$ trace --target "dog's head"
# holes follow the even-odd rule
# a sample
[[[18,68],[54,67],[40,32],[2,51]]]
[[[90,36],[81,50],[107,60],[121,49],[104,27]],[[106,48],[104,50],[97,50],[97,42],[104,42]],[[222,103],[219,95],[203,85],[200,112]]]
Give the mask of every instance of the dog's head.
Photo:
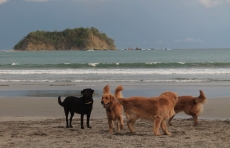
[[[85,100],[86,101],[91,102],[93,98],[92,95],[93,97],[94,90],[90,88],[85,88],[87,89],[83,89],[81,92],[82,95]]]
[[[103,106],[103,107],[107,109],[111,107],[113,103],[114,105],[115,101],[115,97],[111,94],[106,94],[102,95],[101,103]]]
[[[103,88],[103,94],[110,94],[110,87],[111,86],[107,85]]]
[[[178,101],[178,97],[177,93],[172,92],[168,91],[167,92],[163,92],[160,96],[160,97],[164,97],[169,98],[174,105],[176,105],[176,104]]]

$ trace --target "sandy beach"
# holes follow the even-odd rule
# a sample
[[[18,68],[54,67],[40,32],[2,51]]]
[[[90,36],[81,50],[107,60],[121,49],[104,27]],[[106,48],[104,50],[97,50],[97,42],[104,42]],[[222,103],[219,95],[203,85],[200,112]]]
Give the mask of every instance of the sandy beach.
[[[135,123],[136,133],[131,135],[125,123],[125,129],[119,132],[114,131],[114,134],[109,134],[107,121],[105,111],[100,102],[101,95],[103,86],[95,86],[95,92],[93,109],[90,122],[92,129],[80,129],[80,124],[79,115],[75,114],[73,121],[74,128],[70,129],[65,129],[65,124],[64,111],[62,107],[58,105],[57,100],[58,95],[53,97],[39,96],[0,96],[0,147],[74,147],[192,147],[230,147],[230,111],[229,107],[230,103],[230,97],[225,95],[217,97],[213,91],[217,88],[221,90],[226,89],[227,91],[227,86],[217,86],[216,88],[208,86],[166,86],[152,87],[158,91],[169,90],[170,87],[174,91],[178,92],[178,96],[183,93],[194,92],[194,96],[198,95],[198,91],[200,88],[205,90],[206,95],[208,99],[200,116],[198,126],[194,127],[190,116],[186,115],[183,113],[178,114],[172,122],[173,126],[168,126],[169,130],[172,134],[171,136],[163,135],[159,137],[153,135],[152,130],[152,123],[148,121],[139,120]],[[71,90],[75,89],[79,90],[89,86],[81,86],[76,88],[76,86],[60,86],[56,87],[42,86],[0,86],[2,92],[11,90],[13,92],[16,90],[41,90]],[[150,89],[149,86],[131,86],[124,86],[124,96],[128,96],[137,93],[148,96],[152,93],[146,94],[146,92]],[[63,95],[62,100],[65,99]]]

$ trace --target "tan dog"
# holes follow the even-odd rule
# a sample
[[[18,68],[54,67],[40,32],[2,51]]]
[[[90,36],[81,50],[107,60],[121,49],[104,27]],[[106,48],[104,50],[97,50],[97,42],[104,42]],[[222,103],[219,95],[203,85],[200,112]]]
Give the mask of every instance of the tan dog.
[[[116,101],[115,97],[122,97],[121,91],[121,87],[118,86],[115,90],[115,96],[111,94],[109,85],[106,85],[103,90],[103,94],[104,93],[102,96],[101,103],[104,107],[106,109],[106,113],[108,121],[109,127],[109,132],[112,133],[113,131],[114,126],[113,121],[117,121],[117,131],[120,131],[121,128],[122,130],[124,126],[122,114],[122,105],[116,102]]]
[[[123,105],[124,110],[127,120],[127,124],[131,132],[135,132],[134,128],[133,126],[136,120],[140,118],[150,120],[154,122],[153,129],[154,136],[155,135],[160,136],[159,130],[160,126],[164,134],[170,135],[170,132],[168,132],[166,120],[167,120],[172,116],[174,115],[174,108],[178,99],[177,94],[172,92],[166,92],[164,93],[163,93],[158,97],[149,98],[141,97],[136,96],[127,98],[117,98],[118,102]]]
[[[188,96],[180,96],[178,97],[178,101],[174,109],[176,114],[182,111],[183,111],[187,114],[192,116],[194,120],[194,125],[195,127],[198,123],[198,117],[203,108],[203,104],[206,102],[206,98],[205,95],[201,89],[200,91],[200,95],[198,97]],[[175,115],[171,117],[168,122],[169,124],[170,125],[171,125],[171,121]]]

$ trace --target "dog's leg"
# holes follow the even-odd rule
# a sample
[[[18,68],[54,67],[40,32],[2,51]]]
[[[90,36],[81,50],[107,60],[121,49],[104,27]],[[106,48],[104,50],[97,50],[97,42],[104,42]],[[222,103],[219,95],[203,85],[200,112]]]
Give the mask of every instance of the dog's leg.
[[[119,120],[116,121],[117,125],[117,132],[121,131],[120,130],[120,124]]]
[[[196,114],[192,114],[192,116],[194,120],[194,126],[197,126],[198,124],[198,115]]]
[[[130,132],[135,132],[135,130],[133,126],[136,120],[134,119],[128,119],[127,123],[128,129],[129,127]]]
[[[112,119],[108,118],[109,131],[109,133],[113,133],[113,129],[114,127]]]
[[[164,134],[169,135],[172,133],[168,132],[166,120],[164,118],[161,123],[161,128]]]
[[[114,131],[115,128],[114,121],[112,119],[111,123],[112,121],[112,128]]]
[[[124,129],[124,123],[122,115],[121,114],[118,118],[118,120],[120,123],[120,128],[123,129]]]
[[[83,121],[84,117],[84,114],[81,114],[81,129],[84,129]]]
[[[74,112],[71,111],[70,114],[71,114],[70,119],[70,126],[68,127],[73,128],[72,123],[72,119],[74,115]]]
[[[68,121],[68,114],[66,117],[66,128],[69,128]]]
[[[128,114],[130,115],[126,117],[128,117],[127,124],[131,132],[135,132],[134,124],[136,121],[136,120],[140,118],[140,114],[137,112],[132,112],[134,113]]]
[[[66,128],[69,128],[68,119],[69,110],[65,109],[63,110],[65,110],[66,122]]]
[[[90,114],[87,114],[87,127],[89,128],[93,128],[89,125],[90,115],[92,114],[88,113]]]
[[[172,118],[173,119],[175,115],[174,115],[168,120],[168,124],[171,126],[172,125],[171,122]]]
[[[153,128],[153,132],[155,136],[160,136],[161,134],[159,132],[160,125],[162,121],[162,118],[158,116],[156,118],[155,116]]]

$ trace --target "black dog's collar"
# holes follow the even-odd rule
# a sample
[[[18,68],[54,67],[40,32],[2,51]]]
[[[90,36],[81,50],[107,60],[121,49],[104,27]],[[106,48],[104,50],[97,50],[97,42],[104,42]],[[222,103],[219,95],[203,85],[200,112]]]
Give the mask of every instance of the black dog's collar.
[[[92,104],[92,101],[89,102],[85,101],[85,104]]]

